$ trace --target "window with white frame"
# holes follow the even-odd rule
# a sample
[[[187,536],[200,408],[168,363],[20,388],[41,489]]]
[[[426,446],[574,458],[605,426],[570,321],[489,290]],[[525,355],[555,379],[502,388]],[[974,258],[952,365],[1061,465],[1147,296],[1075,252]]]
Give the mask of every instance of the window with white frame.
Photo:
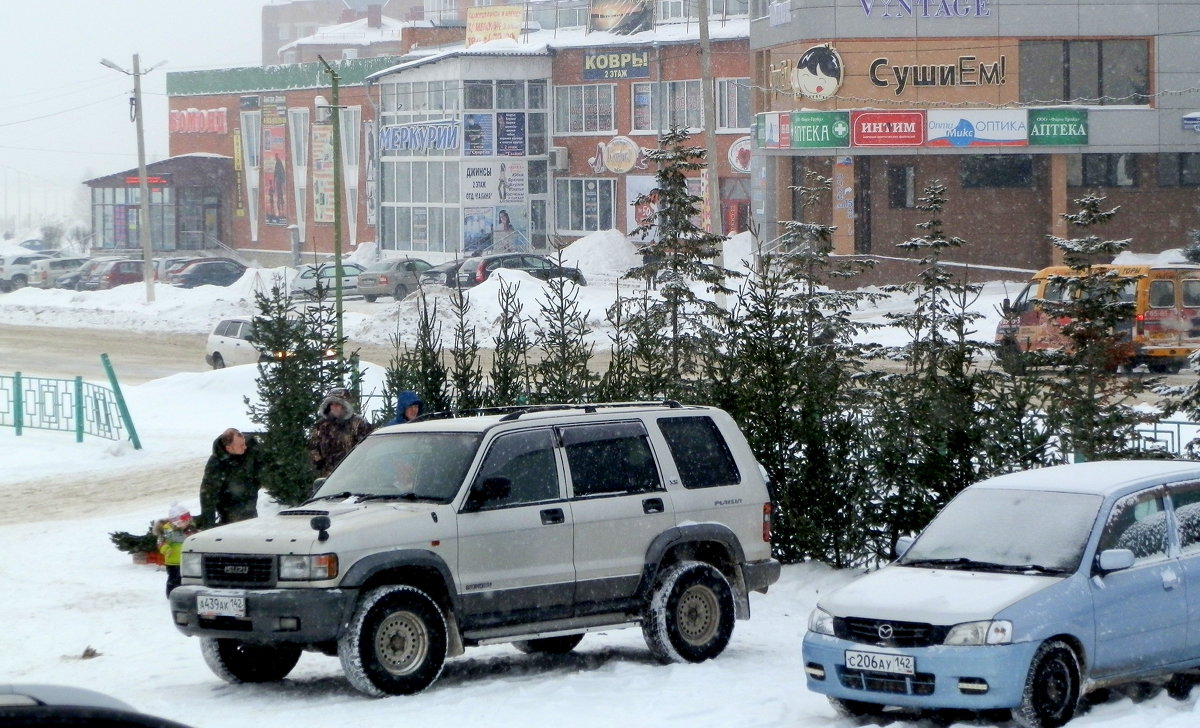
[[[558,232],[589,232],[612,229],[613,225],[614,190],[615,186],[613,179],[580,178],[555,179],[556,228]]]
[[[575,133],[615,133],[615,86],[611,84],[586,84],[586,85],[557,86],[554,91],[555,107],[555,132],[564,134]]]
[[[656,90],[656,84],[652,82],[632,83],[631,94],[632,111],[631,116],[631,129],[635,132],[657,133],[659,129],[659,121],[655,102]]]
[[[702,128],[703,120],[703,106],[700,80],[666,82],[666,97],[667,115],[666,120],[668,125],[696,129]]]
[[[720,79],[716,80],[717,127],[721,130],[735,130],[742,131],[749,130],[751,122],[750,103],[750,78],[734,78],[732,79]]]
[[[657,9],[656,18],[659,22],[668,22],[685,19],[694,16],[693,5],[689,0],[657,0],[656,5]]]
[[[424,19],[427,21],[436,20],[452,20],[457,19],[458,15],[456,0],[423,0]]]

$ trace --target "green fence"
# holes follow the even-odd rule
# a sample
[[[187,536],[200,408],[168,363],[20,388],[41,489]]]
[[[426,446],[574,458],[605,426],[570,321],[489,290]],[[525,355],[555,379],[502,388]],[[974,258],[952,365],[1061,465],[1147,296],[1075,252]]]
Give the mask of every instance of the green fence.
[[[101,356],[112,387],[107,387],[83,381],[81,376],[70,379],[58,379],[23,375],[19,372],[9,375],[0,374],[0,426],[12,427],[16,436],[20,436],[25,428],[73,432],[77,442],[82,442],[85,435],[115,440],[130,439],[137,450],[141,445],[107,355]]]

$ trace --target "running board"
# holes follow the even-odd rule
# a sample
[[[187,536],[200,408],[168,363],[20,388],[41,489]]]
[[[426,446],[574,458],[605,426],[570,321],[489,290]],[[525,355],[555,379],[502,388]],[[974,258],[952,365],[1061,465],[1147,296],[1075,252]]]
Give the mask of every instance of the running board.
[[[478,630],[467,631],[463,633],[463,639],[477,645],[507,643],[515,641],[547,638],[613,629],[621,629],[638,625],[638,620],[625,613],[614,613],[532,623]]]

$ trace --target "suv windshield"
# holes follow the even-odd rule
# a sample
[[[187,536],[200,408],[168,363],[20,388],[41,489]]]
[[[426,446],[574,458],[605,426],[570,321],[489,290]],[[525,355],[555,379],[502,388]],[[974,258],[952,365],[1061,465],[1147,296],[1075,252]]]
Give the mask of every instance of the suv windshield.
[[[911,566],[1047,573],[1069,573],[1077,569],[1102,501],[1099,495],[1021,490],[979,489],[965,491],[944,508],[897,564]]]
[[[346,495],[433,501],[443,503],[449,502],[459,490],[477,450],[481,435],[474,433],[401,433],[371,436],[356,447],[336,469],[312,498],[336,497]]]

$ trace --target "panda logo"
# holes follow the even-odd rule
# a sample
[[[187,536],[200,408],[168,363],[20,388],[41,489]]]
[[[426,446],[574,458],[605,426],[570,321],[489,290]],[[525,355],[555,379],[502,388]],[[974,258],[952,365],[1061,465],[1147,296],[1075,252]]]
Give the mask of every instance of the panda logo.
[[[792,73],[792,85],[795,92],[807,98],[817,101],[823,101],[832,97],[840,87],[843,79],[843,65],[839,54],[828,44],[810,47],[801,57]]]

